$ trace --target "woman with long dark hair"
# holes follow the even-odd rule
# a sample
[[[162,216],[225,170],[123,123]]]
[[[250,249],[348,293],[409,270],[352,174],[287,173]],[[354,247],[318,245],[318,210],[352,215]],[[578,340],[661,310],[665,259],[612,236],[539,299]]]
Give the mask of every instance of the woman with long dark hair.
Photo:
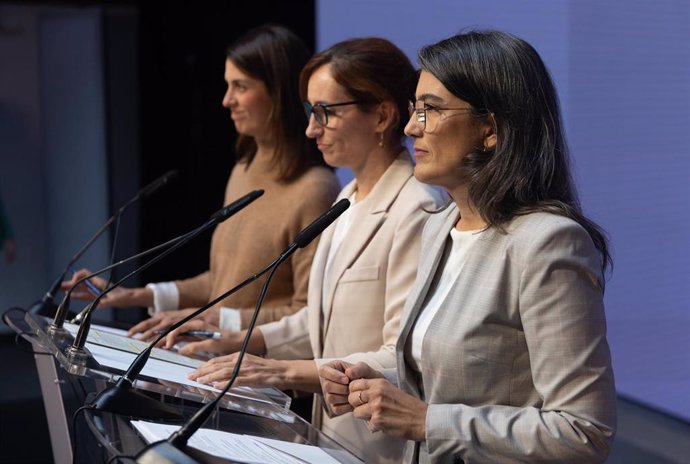
[[[266,192],[256,203],[216,228],[211,243],[209,270],[193,278],[149,285],[143,288],[118,288],[107,295],[100,305],[120,307],[139,306],[149,307],[154,316],[131,328],[130,333],[142,333],[142,338],[149,340],[157,330],[165,328],[231,288],[277,257],[293,240],[298,232],[331,206],[339,190],[338,181],[312,143],[303,136],[306,127],[298,91],[299,72],[310,56],[306,46],[294,33],[280,26],[266,25],[249,31],[228,48],[224,76],[228,87],[222,103],[229,112],[239,136],[236,146],[236,164],[227,183],[224,205],[257,188]],[[269,322],[295,312],[306,304],[309,271],[316,244],[299,250],[277,270],[258,322]],[[246,328],[263,283],[262,279],[234,294],[207,311],[203,316],[210,326],[236,330]],[[75,297],[90,298],[84,287]],[[84,275],[87,271],[81,271],[73,277],[72,282]],[[104,281],[97,279],[96,284],[104,285]]]
[[[325,397],[335,414],[351,412],[367,422],[370,430],[409,439],[404,462],[560,462],[602,462],[607,455],[616,428],[615,390],[606,330],[603,301],[605,272],[610,260],[605,234],[582,214],[571,178],[556,91],[544,63],[531,45],[506,33],[490,31],[464,33],[423,48],[419,54],[421,71],[406,133],[414,139],[415,177],[425,183],[441,186],[450,194],[453,203],[430,219],[425,228],[417,277],[406,303],[397,346],[397,370],[378,370],[366,364],[334,361],[321,367]]]

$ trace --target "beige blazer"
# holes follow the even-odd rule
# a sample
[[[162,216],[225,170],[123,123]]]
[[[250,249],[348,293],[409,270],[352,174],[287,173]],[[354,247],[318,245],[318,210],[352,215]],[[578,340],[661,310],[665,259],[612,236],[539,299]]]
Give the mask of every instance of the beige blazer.
[[[260,326],[267,344],[267,357],[281,359],[316,359],[318,365],[333,357],[354,362],[361,360],[379,368],[395,367],[395,346],[404,302],[415,277],[423,227],[429,215],[426,211],[435,211],[444,199],[443,195],[423,185],[414,179],[409,155],[405,150],[390,166],[366,198],[357,206],[348,231],[330,266],[329,276],[323,276],[336,223],[322,234],[311,269],[307,307],[277,322]],[[334,418],[322,416],[320,408],[315,408],[314,423],[344,446],[367,462],[399,462],[404,442],[379,433],[371,434],[364,424],[350,415]],[[356,191],[354,180],[342,190],[338,198],[348,198]],[[324,299],[323,288],[331,289]]]
[[[458,219],[458,209],[453,205],[430,219],[424,232],[418,276],[405,307],[401,332],[397,347],[398,385],[405,391],[429,403],[426,422],[426,443],[408,442],[404,462],[493,463],[575,463],[602,462],[607,454],[614,434],[616,421],[615,390],[606,330],[601,283],[600,257],[586,231],[573,220],[551,214],[535,213],[516,218],[507,227],[506,234],[494,229],[482,232],[441,309],[434,316],[423,340],[421,377],[408,364],[410,333],[427,297],[450,231]]]

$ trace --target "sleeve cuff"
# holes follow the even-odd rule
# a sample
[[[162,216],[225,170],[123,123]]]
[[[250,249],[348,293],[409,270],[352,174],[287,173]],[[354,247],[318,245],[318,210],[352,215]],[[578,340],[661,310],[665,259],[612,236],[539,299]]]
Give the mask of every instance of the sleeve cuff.
[[[219,324],[221,329],[236,332],[241,330],[241,311],[237,309],[222,307],[220,309],[220,320]]]
[[[162,282],[160,283],[151,283],[146,285],[146,288],[151,289],[153,293],[153,307],[149,307],[148,310],[149,315],[153,316],[155,314],[160,312],[177,310],[179,306],[179,290],[174,282]]]

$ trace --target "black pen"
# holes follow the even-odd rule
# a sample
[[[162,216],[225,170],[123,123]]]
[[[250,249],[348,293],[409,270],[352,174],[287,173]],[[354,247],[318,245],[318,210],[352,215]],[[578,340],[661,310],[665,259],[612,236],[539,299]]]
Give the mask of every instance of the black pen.
[[[222,336],[221,332],[216,332],[200,330],[191,330],[189,331],[182,332],[177,335],[182,336],[202,338],[220,339]],[[162,333],[166,330],[158,330],[154,331],[155,336]]]
[[[101,292],[101,289],[94,284],[90,279],[85,279],[84,283],[91,294],[96,297],[100,296]],[[70,265],[69,270],[70,272],[75,273],[77,272],[75,268],[71,266]]]

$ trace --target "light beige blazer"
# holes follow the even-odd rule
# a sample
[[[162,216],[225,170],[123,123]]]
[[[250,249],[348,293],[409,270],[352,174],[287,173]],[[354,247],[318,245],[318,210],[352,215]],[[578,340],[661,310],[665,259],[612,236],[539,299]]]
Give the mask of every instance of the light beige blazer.
[[[616,397],[606,330],[601,283],[601,259],[586,231],[573,220],[551,214],[535,213],[515,218],[507,227],[506,234],[492,228],[482,232],[442,307],[434,316],[423,340],[421,377],[408,363],[409,343],[415,321],[427,298],[450,231],[458,219],[458,209],[454,205],[433,216],[425,228],[418,276],[406,304],[397,349],[397,370],[399,385],[403,390],[429,403],[426,422],[426,442],[408,442],[404,462],[479,463],[578,463],[602,462],[607,456],[616,426]]]
[[[435,211],[444,200],[444,195],[416,181],[409,155],[405,150],[389,167],[366,198],[358,204],[346,235],[330,266],[329,276],[323,276],[336,223],[322,234],[311,269],[307,306],[293,315],[260,327],[266,341],[267,357],[279,359],[316,359],[318,366],[330,358],[345,359],[352,362],[363,361],[379,368],[395,367],[395,348],[403,305],[416,274],[423,226],[430,215],[425,211]],[[404,442],[379,433],[371,434],[364,424],[350,415],[333,418],[321,414],[321,407],[315,407],[314,423],[327,434],[367,462],[399,462]],[[356,191],[354,180],[342,190],[338,198],[348,198]],[[331,289],[324,299],[323,288]]]

